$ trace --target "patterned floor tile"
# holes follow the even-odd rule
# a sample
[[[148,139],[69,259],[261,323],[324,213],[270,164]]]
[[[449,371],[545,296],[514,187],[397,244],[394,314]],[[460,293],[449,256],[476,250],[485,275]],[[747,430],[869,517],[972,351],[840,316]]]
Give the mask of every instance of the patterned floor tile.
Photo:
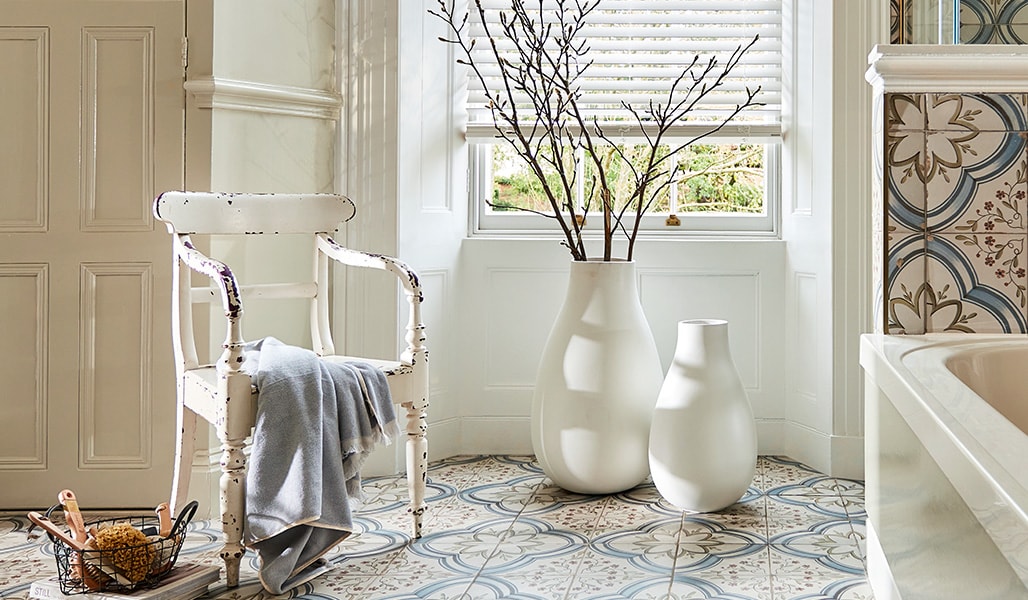
[[[836,492],[824,494],[820,493],[806,493],[812,487],[802,486],[783,486],[767,492],[767,502],[776,506],[789,505],[802,508],[816,515],[822,519],[844,519],[848,517],[847,502]]]
[[[842,593],[857,593],[859,583],[866,582],[865,578],[844,575],[833,569],[824,566],[814,560],[785,555],[777,555],[772,551],[772,566],[771,583],[772,593],[775,600],[808,600],[832,598],[839,598]]]
[[[818,563],[839,573],[855,576],[864,574],[864,556],[860,543],[864,537],[858,537],[848,522],[840,521],[820,524],[805,532],[793,532],[772,537],[771,544],[772,572],[775,571],[776,559],[787,556]]]
[[[473,576],[454,576],[450,574],[438,572],[429,572],[412,576],[398,575],[378,577],[365,587],[355,598],[386,600],[464,600],[471,597],[467,593],[473,582]],[[476,598],[498,598],[504,596],[480,594]],[[514,590],[502,590],[506,592]]]
[[[356,534],[326,555],[333,567],[329,572],[278,597],[326,600],[695,600],[871,600],[863,573],[866,552],[863,489],[861,482],[833,479],[786,457],[759,457],[753,485],[735,505],[713,513],[685,513],[666,502],[649,480],[626,492],[603,497],[571,494],[552,485],[530,456],[474,456],[453,458],[431,464],[425,537],[412,541],[406,484],[402,476],[366,479],[367,500],[355,516]],[[31,581],[54,574],[56,567],[48,539],[26,537],[27,518],[0,515],[0,598],[27,598]],[[191,524],[179,561],[220,566],[220,523],[198,520]],[[210,587],[206,600],[267,600],[257,577],[258,561],[251,551],[242,560],[239,588],[227,589],[223,580]]]
[[[702,577],[676,577],[671,586],[669,599],[680,600],[699,598],[721,600],[773,600],[769,579],[766,577],[729,580],[718,578],[707,579]]]
[[[824,476],[820,473],[808,466],[784,457],[774,456],[762,457],[764,462],[763,483],[764,487],[761,491],[767,491],[781,486],[801,484],[811,479]]]
[[[513,569],[509,569],[506,564],[500,564],[498,568],[492,568],[488,563],[475,582],[479,583],[485,579],[508,584],[520,593],[545,598],[559,599],[564,598],[573,580],[583,557],[584,552],[581,547],[576,550],[559,556],[536,558]]]
[[[671,584],[671,570],[661,574],[655,574],[622,559],[597,552],[591,549],[584,552],[579,568],[568,592],[567,598],[576,600],[580,599],[665,598]],[[664,595],[659,595],[662,589]]]
[[[771,540],[780,535],[796,532],[806,532],[827,521],[847,521],[846,510],[838,507],[839,501],[837,497],[819,498],[798,496],[794,497],[781,497],[767,496],[766,501],[768,531],[767,535]],[[824,502],[827,506],[819,506],[818,502]]]

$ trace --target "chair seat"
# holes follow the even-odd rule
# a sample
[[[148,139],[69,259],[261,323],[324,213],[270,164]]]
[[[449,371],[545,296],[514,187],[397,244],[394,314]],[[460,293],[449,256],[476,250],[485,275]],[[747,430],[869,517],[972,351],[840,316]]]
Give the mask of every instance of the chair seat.
[[[221,416],[219,412],[221,405],[218,401],[217,372],[215,365],[207,365],[184,372],[185,401],[186,406],[211,423],[216,423]],[[324,360],[335,363],[361,361],[377,367],[385,373],[391,394],[395,398],[408,398],[414,368],[399,361],[333,355],[322,357]],[[257,391],[256,386],[251,385],[252,400],[256,400]],[[256,405],[254,405],[254,417],[256,410]]]

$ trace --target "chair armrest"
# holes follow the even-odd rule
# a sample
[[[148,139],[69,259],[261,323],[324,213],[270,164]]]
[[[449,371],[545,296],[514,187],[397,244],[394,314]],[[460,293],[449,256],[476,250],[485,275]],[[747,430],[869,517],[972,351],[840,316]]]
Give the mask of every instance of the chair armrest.
[[[428,352],[425,346],[425,327],[421,317],[421,305],[424,299],[417,273],[403,262],[392,257],[345,248],[337,243],[328,235],[319,233],[317,237],[318,250],[330,258],[345,265],[383,270],[395,274],[404,288],[410,308],[406,330],[407,348],[401,353],[401,361],[415,368],[419,382],[419,388],[425,392],[414,402],[423,409],[427,404],[427,391],[428,387],[427,362]]]
[[[327,235],[319,233],[317,242],[320,250],[329,257],[336,261],[349,266],[372,268],[391,272],[399,278],[407,293],[413,295],[420,304],[423,298],[417,273],[400,260],[388,256],[360,251],[347,248],[340,245]]]
[[[242,313],[242,308],[238,286],[234,275],[228,266],[221,262],[205,255],[194,247],[186,235],[178,239],[176,250],[179,259],[188,267],[197,272],[208,276],[220,290],[223,306],[226,316],[230,320],[237,320]]]

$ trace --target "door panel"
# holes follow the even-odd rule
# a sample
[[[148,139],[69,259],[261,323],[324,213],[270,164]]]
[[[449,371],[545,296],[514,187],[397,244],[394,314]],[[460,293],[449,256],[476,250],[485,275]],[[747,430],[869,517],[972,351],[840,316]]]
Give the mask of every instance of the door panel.
[[[53,503],[60,488],[73,488],[86,508],[151,507],[168,498],[174,445],[174,381],[170,337],[170,238],[163,228],[155,229],[149,206],[159,191],[181,188],[183,166],[182,1],[5,0],[0,23],[0,137],[16,142],[0,145],[0,178],[6,188],[0,196],[0,377],[0,427],[0,509],[43,508]]]

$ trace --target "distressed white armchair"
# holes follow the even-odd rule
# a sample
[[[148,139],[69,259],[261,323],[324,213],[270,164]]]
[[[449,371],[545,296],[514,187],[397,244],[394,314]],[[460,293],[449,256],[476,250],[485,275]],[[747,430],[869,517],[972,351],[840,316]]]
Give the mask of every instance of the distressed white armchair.
[[[406,409],[407,473],[414,538],[421,535],[427,465],[426,412],[428,401],[428,356],[421,314],[422,293],[416,272],[394,258],[347,249],[336,243],[330,236],[356,213],[352,202],[343,196],[326,194],[233,194],[190,192],[164,192],[154,201],[153,212],[173,235],[174,264],[172,325],[177,377],[178,433],[172,493],[173,515],[186,503],[197,416],[213,424],[221,444],[221,514],[225,543],[221,555],[225,562],[228,587],[237,586],[243,547],[241,541],[245,500],[246,460],[244,447],[256,417],[256,393],[249,376],[240,371],[244,338],[240,329],[245,298],[310,298],[312,349],[326,360],[344,361],[358,358],[336,355],[331,333],[328,294],[329,259],[351,266],[389,271],[399,279],[410,305],[406,335],[407,347],[395,361],[360,358],[380,367],[386,373],[393,401]],[[206,234],[259,236],[290,233],[309,233],[315,257],[312,277],[299,281],[240,286],[229,266],[196,250],[189,236]],[[224,309],[228,329],[220,359],[213,365],[200,365],[194,341],[192,304],[219,302]],[[204,274],[211,279],[210,287],[191,287],[191,271]]]

